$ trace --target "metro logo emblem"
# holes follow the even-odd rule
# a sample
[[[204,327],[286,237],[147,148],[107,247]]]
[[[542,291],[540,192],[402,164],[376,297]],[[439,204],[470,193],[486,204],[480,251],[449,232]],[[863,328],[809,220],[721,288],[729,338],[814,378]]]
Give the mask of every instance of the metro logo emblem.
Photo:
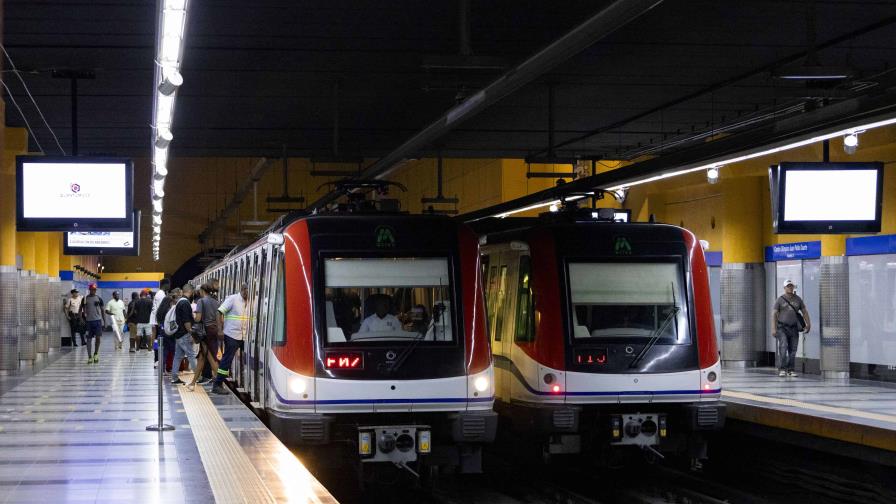
[[[325,357],[324,365],[326,369],[364,369],[363,354],[359,352],[328,352]]]

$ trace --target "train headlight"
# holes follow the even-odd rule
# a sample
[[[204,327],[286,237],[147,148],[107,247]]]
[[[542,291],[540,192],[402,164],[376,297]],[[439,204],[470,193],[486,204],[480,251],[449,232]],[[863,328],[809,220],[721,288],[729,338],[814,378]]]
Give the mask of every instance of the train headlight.
[[[379,450],[383,453],[390,453],[395,450],[396,444],[396,438],[393,434],[385,433],[381,435],[378,441],[378,446]]]
[[[407,452],[411,451],[414,447],[415,443],[414,439],[410,434],[403,433],[398,436],[396,440],[395,445],[398,450],[402,452]]]
[[[290,377],[289,382],[289,387],[292,393],[299,395],[304,394],[307,389],[307,385],[306,381],[302,378],[298,377]]]
[[[717,379],[718,377],[716,372],[712,371],[707,374],[707,379],[710,383],[714,383]]]
[[[476,390],[481,393],[487,391],[489,387],[489,381],[488,377],[482,376],[476,378],[474,382],[474,386]]]

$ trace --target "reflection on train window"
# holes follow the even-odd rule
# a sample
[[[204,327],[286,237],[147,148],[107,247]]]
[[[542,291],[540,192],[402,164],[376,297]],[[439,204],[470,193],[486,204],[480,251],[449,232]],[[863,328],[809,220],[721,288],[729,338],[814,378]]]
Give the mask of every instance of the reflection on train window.
[[[420,339],[424,341],[448,342],[453,340],[453,316],[451,312],[449,264],[447,258],[333,258],[325,260],[326,325],[328,343],[400,341]]]
[[[685,300],[681,286],[680,266],[676,263],[569,263],[570,291],[573,315],[573,338],[577,341],[601,338],[646,339],[658,338],[657,343],[676,344],[688,343],[690,339],[684,311]]]

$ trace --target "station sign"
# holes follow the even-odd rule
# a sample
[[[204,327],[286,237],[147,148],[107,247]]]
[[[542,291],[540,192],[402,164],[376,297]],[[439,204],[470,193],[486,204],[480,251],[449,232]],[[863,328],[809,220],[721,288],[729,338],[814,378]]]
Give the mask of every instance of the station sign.
[[[765,250],[765,262],[772,262],[790,260],[817,259],[821,257],[821,241],[810,241],[806,242],[796,242],[767,246]]]

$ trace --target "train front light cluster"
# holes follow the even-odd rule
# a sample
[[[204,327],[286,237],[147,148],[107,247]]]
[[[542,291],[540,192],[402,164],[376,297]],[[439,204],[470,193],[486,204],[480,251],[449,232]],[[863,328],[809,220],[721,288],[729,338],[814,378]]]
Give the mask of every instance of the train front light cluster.
[[[297,395],[303,395],[307,390],[307,383],[305,379],[297,376],[289,377],[289,387],[291,392]]]
[[[487,391],[489,387],[489,382],[488,378],[484,376],[480,376],[474,380],[474,386],[477,391],[481,393]]]

